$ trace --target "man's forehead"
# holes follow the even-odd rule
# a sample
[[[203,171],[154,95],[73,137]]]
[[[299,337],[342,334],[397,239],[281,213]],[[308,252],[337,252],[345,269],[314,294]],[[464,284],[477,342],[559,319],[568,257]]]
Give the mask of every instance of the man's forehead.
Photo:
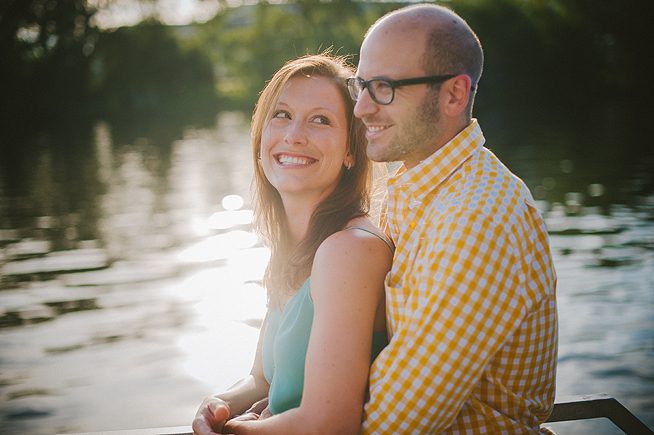
[[[384,76],[388,77],[403,76],[408,72],[420,72],[422,68],[422,61],[424,49],[424,32],[415,32],[411,34],[403,32],[373,32],[368,36],[362,45],[357,70],[357,75],[363,78],[368,78],[376,76]]]

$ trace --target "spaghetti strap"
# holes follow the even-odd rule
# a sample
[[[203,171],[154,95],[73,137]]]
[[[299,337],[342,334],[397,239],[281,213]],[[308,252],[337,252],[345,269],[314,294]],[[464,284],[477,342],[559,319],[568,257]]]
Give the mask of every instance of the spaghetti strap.
[[[390,241],[385,237],[375,232],[369,230],[365,228],[356,226],[351,226],[353,227],[346,227],[345,230],[359,229],[372,235],[375,236],[384,242],[388,247],[391,252],[391,254],[394,254],[394,247]]]

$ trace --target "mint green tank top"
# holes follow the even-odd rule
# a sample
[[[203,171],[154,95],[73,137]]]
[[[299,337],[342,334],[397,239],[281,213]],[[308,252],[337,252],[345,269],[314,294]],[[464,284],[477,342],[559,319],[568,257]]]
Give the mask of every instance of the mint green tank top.
[[[310,279],[307,279],[297,293],[287,303],[283,310],[269,310],[266,322],[262,352],[264,375],[270,385],[269,394],[269,409],[274,415],[293,408],[299,407],[303,391],[305,362],[313,318],[314,308],[310,293]],[[373,333],[371,363],[388,342],[385,330]]]

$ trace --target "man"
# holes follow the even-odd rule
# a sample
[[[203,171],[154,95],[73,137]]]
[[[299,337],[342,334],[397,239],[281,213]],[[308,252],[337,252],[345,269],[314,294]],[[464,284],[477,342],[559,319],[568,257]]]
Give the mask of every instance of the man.
[[[364,410],[363,433],[388,434],[464,433],[513,434],[537,432],[553,407],[557,349],[556,278],[551,259],[546,229],[526,186],[483,146],[485,140],[479,125],[472,117],[472,107],[483,64],[483,54],[478,38],[463,19],[448,9],[431,4],[405,7],[383,17],[370,28],[362,45],[356,78],[347,81],[356,104],[355,113],[367,126],[368,156],[377,162],[402,161],[404,166],[390,179],[386,228],[398,247],[386,282],[387,314],[390,343],[374,362],[370,376],[370,399]]]

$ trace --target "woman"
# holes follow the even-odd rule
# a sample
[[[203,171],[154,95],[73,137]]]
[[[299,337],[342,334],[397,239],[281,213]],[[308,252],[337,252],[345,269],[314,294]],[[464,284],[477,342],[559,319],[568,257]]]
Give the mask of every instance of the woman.
[[[254,363],[250,375],[225,392],[205,400],[198,411],[192,427],[196,433],[285,433],[357,433],[360,426],[370,363],[386,342],[383,280],[392,262],[392,247],[368,217],[369,204],[370,164],[366,156],[362,125],[352,116],[353,105],[344,81],[353,73],[342,59],[323,54],[303,57],[288,63],[276,73],[261,94],[253,115],[252,136],[256,192],[256,227],[271,250],[271,258],[264,277],[264,283],[268,293],[268,310],[260,335]],[[254,402],[269,397],[269,418],[249,421],[245,418],[229,419],[244,413]]]

